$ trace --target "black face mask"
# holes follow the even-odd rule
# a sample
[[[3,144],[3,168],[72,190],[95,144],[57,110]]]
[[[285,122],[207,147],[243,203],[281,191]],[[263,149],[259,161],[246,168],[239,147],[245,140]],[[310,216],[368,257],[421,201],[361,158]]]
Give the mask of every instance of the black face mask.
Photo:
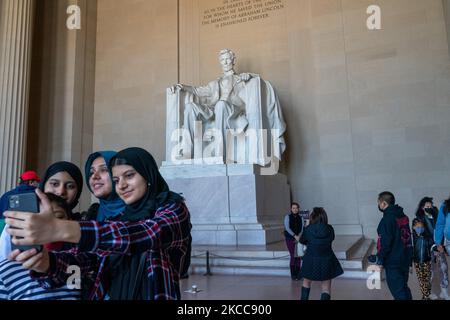
[[[381,209],[381,208],[378,204],[378,210],[382,213],[386,212],[384,211],[386,210]]]
[[[429,214],[432,215],[434,211],[433,208],[425,208],[424,211]]]

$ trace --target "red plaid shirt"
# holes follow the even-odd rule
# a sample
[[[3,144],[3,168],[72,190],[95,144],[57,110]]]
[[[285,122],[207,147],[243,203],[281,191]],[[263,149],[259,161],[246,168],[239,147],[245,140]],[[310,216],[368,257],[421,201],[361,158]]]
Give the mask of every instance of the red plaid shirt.
[[[111,221],[107,222],[85,221],[80,222],[81,232],[81,239],[77,247],[69,251],[63,252],[50,252],[50,270],[45,274],[31,272],[32,277],[38,280],[43,288],[51,288],[60,287],[66,284],[68,279],[72,275],[67,272],[69,266],[80,266],[82,280],[90,284],[87,296],[89,300],[103,300],[109,287],[106,264],[106,257],[110,255],[127,255],[147,253],[148,265],[147,276],[152,278],[153,297],[146,297],[150,300],[175,300],[179,291],[179,273],[187,248],[191,228],[189,211],[184,203],[166,205],[158,209],[153,219],[136,222],[125,222]]]

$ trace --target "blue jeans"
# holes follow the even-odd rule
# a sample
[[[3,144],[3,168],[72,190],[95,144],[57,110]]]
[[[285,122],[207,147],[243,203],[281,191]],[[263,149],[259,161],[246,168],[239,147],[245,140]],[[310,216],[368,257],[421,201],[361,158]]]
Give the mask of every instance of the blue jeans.
[[[410,290],[408,286],[409,272],[409,268],[395,267],[386,267],[385,269],[386,277],[386,281],[390,291],[395,300],[412,300],[412,295]]]

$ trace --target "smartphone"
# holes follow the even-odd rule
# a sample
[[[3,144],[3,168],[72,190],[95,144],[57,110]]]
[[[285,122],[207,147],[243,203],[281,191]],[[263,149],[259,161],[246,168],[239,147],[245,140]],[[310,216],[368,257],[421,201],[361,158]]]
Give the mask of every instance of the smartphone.
[[[39,200],[35,192],[29,192],[31,193],[26,193],[14,195],[10,195],[8,198],[8,211],[15,211],[35,213],[39,213]],[[43,245],[19,246],[11,242],[11,247],[13,251],[17,249],[24,251],[32,249],[36,249],[38,252],[42,251]],[[17,238],[20,239],[20,237]]]
[[[303,210],[299,212],[300,216],[304,218],[305,219],[309,219],[310,213],[310,211],[308,210]]]

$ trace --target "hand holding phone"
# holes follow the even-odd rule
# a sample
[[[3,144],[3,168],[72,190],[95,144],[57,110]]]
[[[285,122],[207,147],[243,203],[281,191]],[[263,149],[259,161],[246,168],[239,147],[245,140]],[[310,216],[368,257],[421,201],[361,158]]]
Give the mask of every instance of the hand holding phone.
[[[26,193],[14,195],[10,195],[8,198],[8,211],[15,211],[24,212],[39,213],[39,200],[35,192],[29,192],[31,193]],[[16,245],[11,241],[11,247],[13,251],[18,249],[22,252],[32,249],[36,249],[38,252],[42,251],[43,246],[41,245],[20,246]]]
[[[50,266],[49,256],[48,251],[44,248],[41,252],[37,253],[32,250],[22,252],[17,250],[12,252],[10,256],[10,259],[19,263],[23,265],[21,266],[26,269],[32,270],[39,273],[46,273]]]

